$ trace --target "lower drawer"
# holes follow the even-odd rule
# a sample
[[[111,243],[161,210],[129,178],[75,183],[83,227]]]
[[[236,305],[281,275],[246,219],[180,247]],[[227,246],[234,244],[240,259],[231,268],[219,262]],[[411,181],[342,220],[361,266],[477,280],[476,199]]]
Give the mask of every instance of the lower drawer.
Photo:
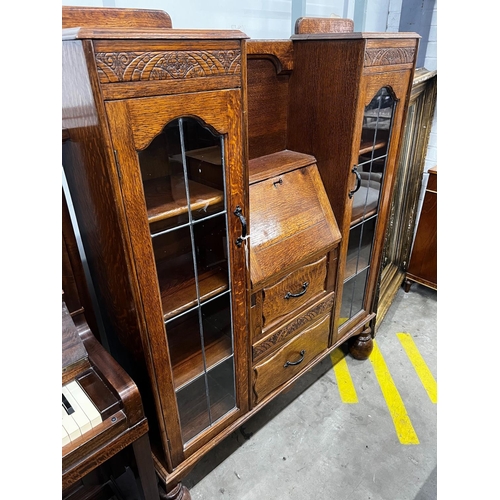
[[[311,361],[328,347],[331,314],[327,314],[275,352],[274,354],[254,367],[254,402],[258,403],[273,390],[290,379],[299,372],[306,368]]]

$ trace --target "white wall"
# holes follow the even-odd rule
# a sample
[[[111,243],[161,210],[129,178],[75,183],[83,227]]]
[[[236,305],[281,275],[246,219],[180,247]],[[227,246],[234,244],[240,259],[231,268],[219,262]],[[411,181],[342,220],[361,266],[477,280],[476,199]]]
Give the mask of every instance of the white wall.
[[[437,70],[437,5],[435,5],[433,10],[429,37],[424,65],[428,70]],[[425,173],[430,168],[437,165],[437,105],[436,107],[429,142],[428,152],[426,158]]]
[[[399,25],[401,13],[402,3],[403,0],[390,0],[389,2],[387,22],[387,30],[385,31],[392,32],[399,32]]]
[[[158,9],[166,11],[171,17],[174,28],[213,29],[239,29],[254,39],[287,39],[293,32],[292,16],[299,15],[322,17],[339,16],[355,19],[355,31],[380,31],[398,32],[403,2],[413,2],[417,5],[416,0],[238,0],[191,0],[187,1],[177,0],[63,0],[63,5],[99,6]],[[421,46],[419,50],[425,50],[425,67],[429,70],[437,70],[437,1],[433,6],[431,25],[427,46]],[[425,171],[437,164],[437,110],[432,127],[425,167]],[[424,188],[427,180],[425,175]]]
[[[428,180],[429,174],[427,173],[429,169],[437,165],[437,111],[438,107],[436,102],[436,106],[432,123],[428,146],[424,167],[424,173],[422,181],[422,188],[420,194],[417,210],[417,218],[416,222],[418,225],[418,222],[424,198]],[[437,70],[437,1],[433,9],[428,41],[424,64],[425,68],[431,71]]]

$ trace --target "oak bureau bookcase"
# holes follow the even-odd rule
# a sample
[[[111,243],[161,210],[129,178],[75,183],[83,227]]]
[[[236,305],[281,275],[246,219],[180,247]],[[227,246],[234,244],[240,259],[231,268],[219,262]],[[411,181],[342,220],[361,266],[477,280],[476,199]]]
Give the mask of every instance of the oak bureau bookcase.
[[[175,30],[167,13],[151,10],[63,7],[63,128],[67,139],[63,144],[63,165],[111,352],[128,371],[140,389],[149,424],[156,473],[171,499],[190,498],[180,481],[206,453],[347,339],[367,333],[375,314],[371,307],[381,244],[407,94],[416,57],[417,35],[351,33],[352,21],[333,22],[338,33],[297,34],[288,40],[268,41],[251,40],[239,30]],[[302,19],[302,31],[332,31],[332,22]],[[370,339],[354,344],[353,355],[368,357]]]

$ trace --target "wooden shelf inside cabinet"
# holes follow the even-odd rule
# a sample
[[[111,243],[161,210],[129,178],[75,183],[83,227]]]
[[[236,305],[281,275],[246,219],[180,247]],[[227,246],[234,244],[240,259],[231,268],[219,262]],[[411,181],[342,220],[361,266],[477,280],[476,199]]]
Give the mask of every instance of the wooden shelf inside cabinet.
[[[171,218],[184,214],[188,212],[188,204],[186,196],[184,177],[179,175],[147,180],[144,183],[144,191],[146,202],[148,219],[149,223],[152,223]],[[190,200],[190,206],[192,211],[198,210],[224,202],[224,195],[223,191],[189,180],[188,185]]]
[[[363,155],[364,154],[369,153],[374,150],[377,150],[383,148],[387,146],[387,141],[385,140],[380,140],[375,143],[374,145],[372,141],[363,141],[360,146],[359,155]]]
[[[364,220],[365,220],[373,216],[377,213],[377,206],[369,211],[365,213],[363,213],[360,217],[358,213],[358,216],[353,210],[353,215],[355,218],[351,220],[350,227],[353,227]]]
[[[175,389],[178,390],[204,373],[204,369],[209,370],[214,366],[231,356],[232,350],[230,331],[226,332],[214,327],[204,330],[203,335],[204,346],[202,351],[199,329],[198,314],[188,317],[176,326],[167,330]],[[206,368],[203,361],[203,350],[205,355]]]
[[[369,260],[366,258],[358,258],[360,259],[353,258],[349,259],[348,257],[346,264],[344,278],[346,280],[352,277],[369,266]]]
[[[170,267],[171,274],[177,272],[177,277],[172,274],[168,275],[168,285],[166,280],[161,280],[162,272],[161,265],[157,264],[161,297],[165,321],[189,309],[197,304],[197,299],[196,284],[194,278],[184,279],[181,275],[182,266]],[[201,303],[228,289],[228,284],[227,271],[218,268],[198,273],[198,284]],[[172,287],[171,283],[176,283]]]

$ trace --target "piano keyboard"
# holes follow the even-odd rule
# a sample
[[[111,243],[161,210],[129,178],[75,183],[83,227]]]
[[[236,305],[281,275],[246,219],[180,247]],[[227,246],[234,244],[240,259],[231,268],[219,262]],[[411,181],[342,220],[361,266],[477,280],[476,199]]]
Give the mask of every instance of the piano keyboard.
[[[62,409],[62,446],[64,446],[90,430],[103,421],[100,413],[92,401],[85,393],[76,380],[75,380],[62,387],[62,394],[63,398]]]

